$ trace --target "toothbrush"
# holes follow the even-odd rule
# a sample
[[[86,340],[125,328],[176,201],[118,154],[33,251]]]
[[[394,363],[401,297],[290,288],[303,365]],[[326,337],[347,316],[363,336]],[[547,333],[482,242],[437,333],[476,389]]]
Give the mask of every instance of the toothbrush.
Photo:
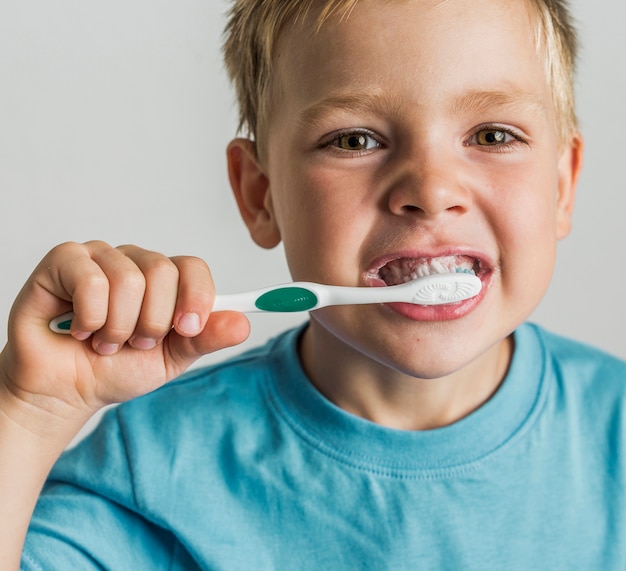
[[[212,311],[233,310],[245,313],[266,312],[279,312],[283,313],[308,311],[334,305],[344,305],[401,302],[427,306],[456,303],[471,298],[478,294],[482,286],[481,280],[471,273],[459,272],[457,273],[435,274],[421,277],[403,284],[384,287],[364,287],[332,286],[308,282],[296,282],[274,286],[247,292],[216,296]],[[50,323],[50,329],[57,333],[69,333],[74,312],[69,312],[53,319]]]

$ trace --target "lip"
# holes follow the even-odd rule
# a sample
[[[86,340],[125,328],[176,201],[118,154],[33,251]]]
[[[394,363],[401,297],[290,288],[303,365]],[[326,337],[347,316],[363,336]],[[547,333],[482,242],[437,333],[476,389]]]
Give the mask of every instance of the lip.
[[[445,321],[458,319],[472,312],[482,301],[486,295],[495,271],[492,259],[483,252],[479,252],[463,247],[452,247],[434,252],[417,251],[411,250],[398,251],[376,258],[364,275],[365,286],[374,287],[387,287],[386,283],[379,277],[379,272],[382,267],[392,261],[405,258],[418,259],[428,259],[455,255],[473,257],[478,261],[481,270],[476,274],[482,282],[481,291],[475,296],[469,299],[451,304],[431,306],[423,306],[407,303],[394,303],[382,304],[387,308],[404,317],[416,321]]]

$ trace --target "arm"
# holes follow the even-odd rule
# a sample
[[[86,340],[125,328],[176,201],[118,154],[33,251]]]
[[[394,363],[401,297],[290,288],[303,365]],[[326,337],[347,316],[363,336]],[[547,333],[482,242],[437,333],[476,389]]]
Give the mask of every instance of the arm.
[[[0,465],[0,559],[3,569],[18,569],[22,545],[37,498],[46,477],[54,462],[72,438],[80,429],[83,424],[79,418],[63,421],[50,414],[18,401],[7,390],[5,385],[0,382]]]
[[[3,569],[18,569],[23,541],[36,500],[50,468],[66,446],[95,412],[107,404],[128,400],[151,391],[179,375],[201,355],[244,341],[250,326],[241,314],[230,312],[210,313],[214,291],[209,271],[204,263],[194,258],[169,258],[134,247],[112,248],[100,241],[83,245],[66,244],[53,249],[42,261],[19,294],[11,312],[8,341],[0,356],[0,559]],[[53,334],[48,327],[49,319],[73,307],[75,313],[71,337]]]

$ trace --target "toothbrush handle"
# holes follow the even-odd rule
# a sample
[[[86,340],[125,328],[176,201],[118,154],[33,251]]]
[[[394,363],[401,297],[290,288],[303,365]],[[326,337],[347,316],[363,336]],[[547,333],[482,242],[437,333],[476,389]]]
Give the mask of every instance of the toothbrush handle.
[[[313,283],[305,282],[295,282],[246,292],[216,296],[213,307],[213,311],[228,310],[233,310],[245,313],[266,312],[277,312],[282,313],[307,311],[321,306],[321,300],[319,290],[323,290],[323,287]]]
[[[212,311],[220,311],[231,310],[246,313],[261,312],[255,305],[255,299],[259,296],[259,292],[252,292],[244,292],[240,293],[216,295]]]
[[[303,282],[270,287],[241,293],[216,295],[212,311],[234,310],[244,313],[269,312],[296,312],[310,310],[320,305],[319,294],[313,293],[313,284]],[[52,331],[56,333],[69,334],[74,313],[69,312],[58,316],[50,321],[49,326]]]

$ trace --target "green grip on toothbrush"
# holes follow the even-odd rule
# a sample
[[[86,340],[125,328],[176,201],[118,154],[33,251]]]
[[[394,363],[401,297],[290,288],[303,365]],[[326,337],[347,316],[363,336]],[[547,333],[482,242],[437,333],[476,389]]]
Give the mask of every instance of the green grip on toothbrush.
[[[259,296],[255,302],[256,308],[263,311],[280,312],[298,312],[313,309],[318,303],[318,298],[313,292],[307,289],[299,287],[285,287],[273,290]]]
[[[59,330],[69,332],[71,328],[72,320],[73,319],[67,319],[67,320],[57,323],[56,326]]]

